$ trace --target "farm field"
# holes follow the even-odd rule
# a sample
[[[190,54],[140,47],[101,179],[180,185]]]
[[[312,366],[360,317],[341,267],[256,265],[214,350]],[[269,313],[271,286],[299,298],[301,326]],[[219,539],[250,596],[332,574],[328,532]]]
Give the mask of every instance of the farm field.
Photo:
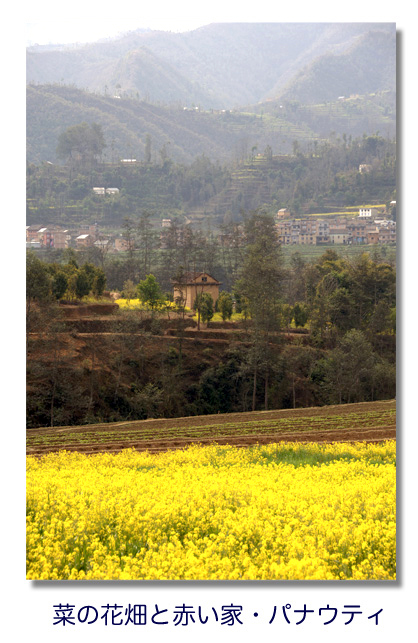
[[[319,245],[305,245],[300,244],[296,245],[283,245],[282,250],[285,263],[288,265],[293,254],[297,252],[307,261],[316,261],[328,250],[332,250],[338,252],[338,254],[346,259],[352,259],[365,252],[369,252],[371,256],[376,249],[376,245],[333,245],[329,244]],[[389,246],[384,246],[385,256],[386,260],[396,261],[396,244]],[[320,217],[325,215],[316,215]]]
[[[396,576],[396,401],[392,401],[274,411],[27,430],[27,578],[33,580],[140,580],[314,580],[394,580]]]
[[[118,453],[85,454],[65,451],[27,458],[27,579],[120,580],[157,579],[164,580],[314,580],[395,580],[396,573],[396,448],[394,439],[378,443],[299,443],[282,442],[245,448],[216,444],[152,453],[126,449]]]
[[[193,444],[209,445],[213,443],[245,446],[274,443],[282,441],[305,442],[375,442],[396,437],[396,401],[385,401],[285,410],[212,415],[170,419],[160,419],[63,427],[27,429],[27,454],[38,456],[63,449],[88,454],[104,452],[116,453],[127,448],[133,448],[139,451],[157,452],[183,448]]]

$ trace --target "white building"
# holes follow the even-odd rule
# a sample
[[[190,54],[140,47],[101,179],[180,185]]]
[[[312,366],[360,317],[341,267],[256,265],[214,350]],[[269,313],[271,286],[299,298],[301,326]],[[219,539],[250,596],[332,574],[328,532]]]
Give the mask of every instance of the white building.
[[[374,208],[360,208],[359,211],[359,217],[364,218],[370,218],[378,214],[378,210]]]

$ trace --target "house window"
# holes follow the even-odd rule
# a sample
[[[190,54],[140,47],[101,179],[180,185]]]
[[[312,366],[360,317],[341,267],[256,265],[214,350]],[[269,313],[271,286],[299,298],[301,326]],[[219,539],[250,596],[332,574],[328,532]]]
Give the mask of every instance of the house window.
[[[207,277],[202,277],[202,282],[207,282]]]

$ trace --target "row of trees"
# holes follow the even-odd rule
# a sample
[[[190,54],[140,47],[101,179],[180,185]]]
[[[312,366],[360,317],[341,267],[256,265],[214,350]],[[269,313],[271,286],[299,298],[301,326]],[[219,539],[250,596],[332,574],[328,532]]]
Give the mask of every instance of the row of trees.
[[[45,306],[52,302],[64,299],[78,300],[90,294],[98,298],[103,294],[106,284],[106,277],[103,270],[88,262],[80,266],[77,261],[75,253],[68,253],[68,263],[47,263],[40,260],[32,250],[27,254],[26,269],[26,318],[28,331],[32,330],[32,321],[34,313],[37,309],[34,305]]]

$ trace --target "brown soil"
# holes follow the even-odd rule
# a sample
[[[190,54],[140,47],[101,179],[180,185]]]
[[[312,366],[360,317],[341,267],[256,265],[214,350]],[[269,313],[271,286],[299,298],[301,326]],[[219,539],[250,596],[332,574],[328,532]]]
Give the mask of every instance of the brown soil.
[[[396,402],[393,400],[377,402],[261,412],[225,414],[168,419],[162,419],[77,426],[33,429],[28,430],[28,444],[27,453],[33,455],[41,455],[48,452],[61,450],[76,451],[88,454],[102,452],[117,452],[127,448],[134,448],[141,451],[156,452],[183,448],[192,444],[228,444],[240,447],[245,447],[256,444],[265,444],[281,442],[378,442],[390,439],[396,439],[396,425],[395,414],[392,421],[379,419],[379,414],[396,409]],[[297,418],[306,418],[307,430],[301,430],[298,422],[298,429],[264,433],[240,434],[239,427],[234,435],[222,435],[222,425],[232,422],[237,425],[248,422]],[[354,426],[346,428],[309,428],[309,418],[324,418],[324,425],[327,417],[369,413],[374,413],[372,421],[373,425],[358,426],[353,419]],[[188,437],[185,428],[210,427],[210,432],[203,437],[193,437],[193,430]],[[129,430],[129,438],[118,440],[108,440],[102,435],[108,432],[113,434],[116,430],[122,433]],[[183,435],[176,437],[164,437],[164,429],[171,430],[177,427],[183,431]],[[71,445],[66,439],[70,433],[86,440],[81,444]],[[150,429],[156,434],[156,438],[141,439],[141,434],[148,434]],[[52,435],[59,440],[52,445],[46,442]],[[45,444],[35,444],[35,440],[45,437]],[[101,441],[95,440],[95,433],[101,435]],[[137,433],[138,439],[133,438],[132,433]]]
[[[79,319],[93,315],[113,315],[119,308],[118,304],[110,302],[109,303],[87,304],[77,304],[79,305],[60,303],[60,310],[64,319]]]

